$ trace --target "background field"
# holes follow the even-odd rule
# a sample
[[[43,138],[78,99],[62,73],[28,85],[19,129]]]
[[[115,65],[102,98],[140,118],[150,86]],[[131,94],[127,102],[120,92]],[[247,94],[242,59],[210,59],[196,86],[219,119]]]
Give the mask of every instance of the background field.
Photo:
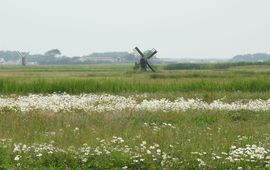
[[[259,98],[266,99],[269,97],[270,83],[270,67],[267,65],[258,65],[231,67],[227,69],[207,70],[185,70],[173,71],[163,70],[163,66],[159,66],[158,72],[154,73],[150,72],[146,73],[134,72],[131,65],[83,65],[79,66],[29,66],[25,68],[21,67],[7,66],[0,66],[0,94],[7,94],[51,93],[56,92],[60,93],[65,92],[70,94],[91,93],[105,93],[127,95],[139,93],[148,93],[157,97],[162,97],[173,98],[180,95],[185,97],[200,98],[209,101],[225,97],[229,100],[236,100],[240,98]]]
[[[81,112],[67,113],[32,112],[28,113],[12,112],[8,110],[2,110],[0,114],[0,139],[6,139],[0,146],[0,169],[15,169],[19,167],[27,168],[36,167],[40,169],[44,168],[59,169],[120,169],[124,168],[133,169],[217,169],[240,168],[267,169],[267,159],[248,162],[244,160],[232,163],[226,160],[222,152],[229,153],[232,146],[244,147],[248,144],[259,146],[269,149],[270,136],[269,131],[270,112],[234,111],[189,111],[178,113],[171,112],[167,113],[162,112],[156,113],[147,112],[137,113],[85,113]],[[55,92],[60,93],[65,92],[70,94],[91,93],[106,93],[126,96],[146,93],[148,98],[167,98],[172,100],[178,97],[191,98],[199,98],[209,102],[222,98],[226,102],[237,101],[241,99],[269,99],[270,93],[270,67],[266,65],[238,66],[224,69],[200,70],[182,70],[174,71],[164,70],[162,66],[158,66],[158,73],[149,73],[134,72],[131,65],[83,65],[81,66],[29,66],[25,67],[5,66],[0,66],[0,91],[1,95],[13,96],[26,95],[30,93],[47,94]],[[124,144],[135,150],[139,147],[141,157],[131,159],[130,154],[111,150],[111,155],[105,154],[89,156],[86,162],[73,152],[68,150],[69,147],[79,148],[86,144],[96,149],[105,147],[100,140],[112,141],[114,136],[124,140],[124,142],[106,144],[106,147],[125,148]],[[34,152],[14,152],[14,143],[30,146],[43,143],[51,143],[56,147],[66,150],[69,154],[59,152],[49,155],[42,152],[42,156],[38,157]],[[158,144],[162,152],[161,156],[157,154],[157,147],[153,150],[150,149],[153,144]],[[17,153],[23,156],[19,161],[14,160]],[[153,154],[158,160],[153,162]],[[200,159],[207,165],[202,165]],[[163,152],[167,154],[164,159]],[[143,146],[147,147],[142,151]],[[147,150],[151,151],[150,155]]]

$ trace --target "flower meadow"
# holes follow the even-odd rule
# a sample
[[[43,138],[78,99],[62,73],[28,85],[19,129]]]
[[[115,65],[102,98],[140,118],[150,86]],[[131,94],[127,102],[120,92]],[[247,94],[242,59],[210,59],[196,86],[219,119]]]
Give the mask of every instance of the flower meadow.
[[[178,162],[178,158],[174,158],[165,152],[161,150],[160,145],[155,143],[149,145],[146,141],[142,141],[137,145],[133,146],[129,146],[123,138],[114,136],[109,140],[101,139],[97,138],[98,146],[90,146],[86,143],[81,146],[82,147],[76,148],[73,146],[69,146],[68,148],[64,149],[54,146],[54,140],[49,143],[37,144],[28,145],[20,143],[11,145],[12,141],[6,139],[2,139],[2,147],[10,147],[13,151],[14,164],[15,162],[17,167],[24,167],[23,162],[27,162],[29,164],[36,162],[41,161],[41,162],[48,159],[59,159],[68,158],[68,159],[76,162],[82,166],[80,167],[94,167],[96,163],[102,164],[103,159],[111,159],[109,158],[116,159],[118,156],[121,160],[112,160],[120,167],[118,168],[127,169],[131,168],[134,169],[146,167],[145,162],[152,162],[158,166],[165,168],[172,167],[174,162]],[[100,165],[100,167],[106,167],[106,165]],[[114,155],[119,155],[115,158]],[[63,165],[66,160],[63,160]]]
[[[185,169],[187,168],[198,169],[253,169],[251,168],[262,169],[270,169],[270,150],[255,144],[248,144],[241,147],[233,145],[226,150],[217,153],[212,151],[194,152],[195,151],[189,153],[190,156],[186,158],[181,155],[177,155],[175,151],[181,144],[177,142],[165,149],[159,143],[149,143],[146,141],[142,141],[140,137],[138,136],[130,140],[138,144],[129,145],[131,142],[121,137],[114,136],[107,140],[99,138],[95,139],[97,143],[92,146],[86,143],[83,144],[79,147],[70,146],[63,148],[56,146],[53,140],[47,143],[35,143],[31,144],[17,143],[13,142],[12,139],[0,139],[0,150],[2,155],[1,158],[1,168],[5,170],[5,163],[11,164],[8,169],[23,169],[40,168],[67,169],[71,168],[80,169],[108,169],[112,168],[121,169]],[[6,156],[9,160],[3,160]],[[238,135],[238,143],[240,141]]]
[[[46,95],[37,94],[24,96],[0,96],[0,103],[1,116],[0,123],[0,169],[127,169],[270,169],[270,137],[268,120],[270,120],[270,100],[246,100],[227,103],[222,100],[216,100],[209,103],[199,99],[192,99],[176,98],[175,100],[150,98],[145,94],[126,97],[117,95],[101,94],[83,94],[79,95],[59,94],[54,93]]]
[[[102,113],[103,112],[115,112],[113,113],[122,112],[180,112],[188,110],[216,110],[237,111],[244,110],[257,112],[262,111],[270,111],[270,99],[266,100],[256,99],[258,100],[238,101],[230,103],[226,103],[221,100],[216,100],[210,103],[205,102],[200,99],[185,99],[181,97],[171,101],[165,98],[161,99],[144,99],[142,95],[133,96],[127,97],[114,95],[104,94],[99,95],[93,94],[70,95],[65,93],[63,94],[36,95],[20,96],[16,97],[0,96],[0,110],[10,110],[24,112],[29,112],[37,110],[43,111],[56,112],[71,112],[75,111],[92,112]]]
[[[265,65],[242,67],[232,67],[228,69],[208,70],[192,70],[170,71],[162,70],[163,66],[159,66],[156,73],[147,73],[133,72],[130,65],[98,65],[34,66],[29,65],[25,67],[2,65],[0,71],[0,170],[11,169],[23,170],[28,169],[73,169],[84,170],[92,169],[96,170],[113,169],[117,170],[158,169],[162,170],[201,169],[241,170],[270,169],[270,90],[269,66]]]

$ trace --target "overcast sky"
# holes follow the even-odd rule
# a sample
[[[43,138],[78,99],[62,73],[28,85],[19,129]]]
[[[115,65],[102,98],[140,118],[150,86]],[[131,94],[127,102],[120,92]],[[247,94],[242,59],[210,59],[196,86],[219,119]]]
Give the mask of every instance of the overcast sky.
[[[132,51],[134,46],[138,46],[143,49],[149,49],[156,48],[159,52],[159,57],[174,58],[230,58],[237,54],[263,52],[270,53],[270,0],[0,0],[0,50],[12,50],[31,51],[31,53],[43,53],[47,50],[54,48],[60,49],[65,55],[72,56],[77,56],[87,54],[94,52],[117,51]]]

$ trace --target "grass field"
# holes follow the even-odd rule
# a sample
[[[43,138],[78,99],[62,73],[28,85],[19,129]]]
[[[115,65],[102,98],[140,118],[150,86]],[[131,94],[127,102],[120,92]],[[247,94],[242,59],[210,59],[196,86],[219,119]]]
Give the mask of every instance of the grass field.
[[[270,112],[268,100],[270,96],[270,67],[266,65],[233,67],[215,70],[185,70],[173,71],[163,70],[163,66],[158,66],[158,73],[135,73],[129,65],[84,65],[80,66],[28,66],[24,68],[17,66],[0,66],[0,169],[270,169]],[[192,99],[198,99],[206,103],[213,103],[216,107],[203,109],[191,108],[196,105]],[[182,104],[178,111],[173,108],[165,109],[169,101],[178,105]],[[182,97],[193,104],[187,109],[182,109],[188,102],[174,102]],[[45,98],[51,93],[64,93],[70,94],[61,98],[57,96]],[[218,99],[222,99],[223,104],[227,107],[219,109],[219,105],[215,105]],[[234,109],[236,102],[241,106],[251,101],[256,101],[238,109]],[[97,95],[90,99],[80,94],[91,93]],[[58,109],[63,106],[75,104],[69,109]],[[38,94],[30,98],[19,98],[31,94]],[[35,102],[40,106],[36,108],[31,105]],[[87,111],[80,107],[90,106]],[[105,96],[110,93],[113,97]],[[158,109],[151,112],[151,108]],[[123,105],[131,105],[127,107]]]

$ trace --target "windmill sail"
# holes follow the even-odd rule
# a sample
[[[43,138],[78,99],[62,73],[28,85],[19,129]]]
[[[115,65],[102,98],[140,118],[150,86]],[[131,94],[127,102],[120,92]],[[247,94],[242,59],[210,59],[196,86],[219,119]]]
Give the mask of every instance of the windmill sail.
[[[143,53],[138,47],[134,47],[136,48],[134,50],[141,56],[140,61],[138,64],[139,68],[140,68],[141,68],[141,71],[147,71],[147,67],[151,69],[154,73],[155,71],[155,69],[150,65],[152,64],[149,64],[148,60],[154,56],[154,55],[158,52],[154,49],[150,51],[150,50]],[[137,66],[136,63],[134,68],[138,68],[138,67],[135,66]]]
[[[152,58],[157,52],[154,48],[152,51],[152,53],[146,58],[148,59]]]

